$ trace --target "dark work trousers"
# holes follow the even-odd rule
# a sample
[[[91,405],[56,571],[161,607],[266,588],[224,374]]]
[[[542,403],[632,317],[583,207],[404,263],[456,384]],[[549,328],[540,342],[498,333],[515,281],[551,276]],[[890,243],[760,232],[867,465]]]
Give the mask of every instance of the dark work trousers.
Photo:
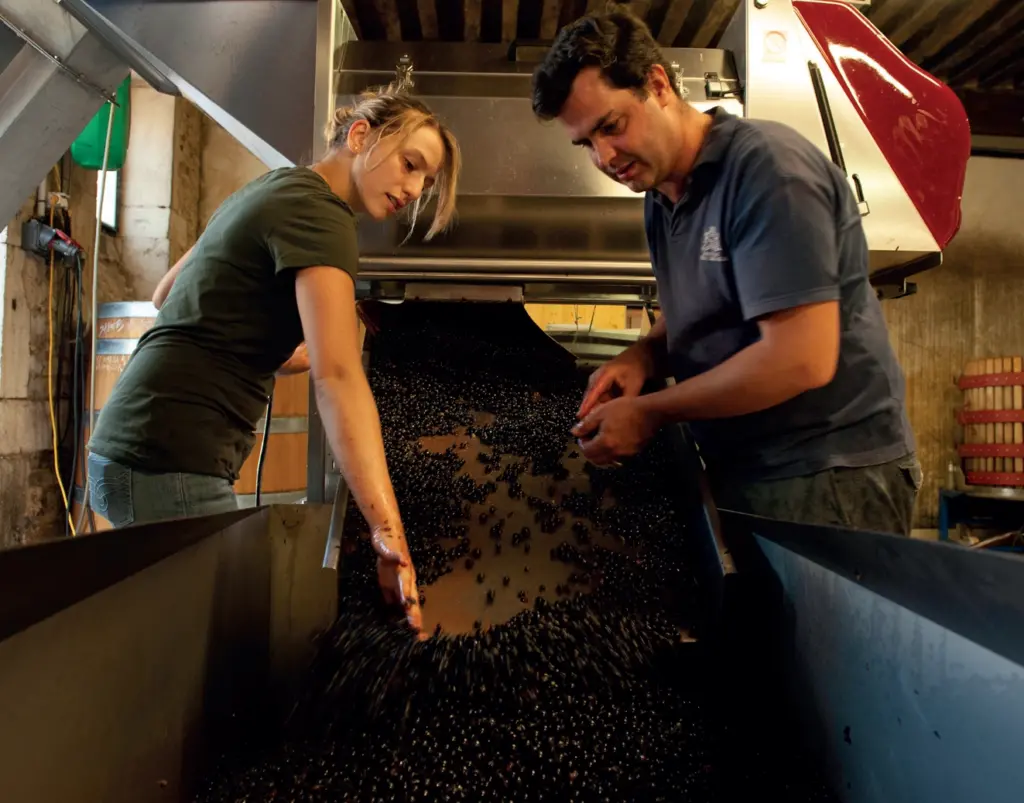
[[[834,468],[806,476],[756,482],[738,483],[712,479],[714,501],[718,507],[785,521],[835,526],[910,536],[914,506],[923,478],[921,466],[913,453],[902,458],[879,465],[857,468]]]

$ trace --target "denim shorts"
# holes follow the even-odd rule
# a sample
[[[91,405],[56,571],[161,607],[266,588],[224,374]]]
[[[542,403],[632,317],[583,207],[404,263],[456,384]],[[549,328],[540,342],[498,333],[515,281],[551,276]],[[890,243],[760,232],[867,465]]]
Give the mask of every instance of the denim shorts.
[[[150,473],[137,470],[91,452],[88,458],[89,507],[116,528],[171,519],[210,515],[239,509],[232,485],[227,479],[211,476],[182,473]]]

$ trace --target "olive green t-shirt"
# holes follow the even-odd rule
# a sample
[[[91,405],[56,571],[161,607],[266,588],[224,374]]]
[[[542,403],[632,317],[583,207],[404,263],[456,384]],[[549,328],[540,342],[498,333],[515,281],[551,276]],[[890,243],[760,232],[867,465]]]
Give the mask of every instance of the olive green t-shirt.
[[[350,208],[332,191],[322,177],[306,167],[275,169],[238,190],[217,209],[180,271],[152,327],[143,336],[99,416],[88,449],[100,455],[142,471],[192,473],[222,477],[235,481],[254,444],[256,424],[265,412],[275,373],[304,339],[295,294],[296,269],[320,265],[340,268],[355,278],[358,267],[356,219]]]

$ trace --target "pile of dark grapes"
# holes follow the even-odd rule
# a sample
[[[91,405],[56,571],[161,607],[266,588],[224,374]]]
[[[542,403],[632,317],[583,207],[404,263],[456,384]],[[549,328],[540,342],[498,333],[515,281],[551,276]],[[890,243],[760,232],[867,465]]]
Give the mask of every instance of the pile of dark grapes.
[[[500,593],[516,593],[523,608],[509,620],[459,635],[439,631],[417,641],[382,604],[365,522],[353,505],[347,513],[338,620],[320,643],[282,744],[213,775],[198,801],[595,801],[748,799],[770,793],[792,801],[831,800],[819,784],[780,771],[778,762],[738,745],[715,708],[702,652],[679,637],[695,594],[682,520],[676,508],[678,474],[666,439],[660,438],[618,470],[578,466],[589,478],[589,490],[560,491],[556,484],[566,479],[570,432],[588,378],[561,349],[524,319],[521,306],[409,304],[387,311],[372,345],[370,379],[382,420],[388,462],[425,604],[430,607],[430,586],[452,571],[469,571],[487,605]],[[479,571],[480,543],[492,552],[519,550],[532,561],[556,561],[571,569],[568,581],[551,588],[527,582],[529,565],[511,580]],[[471,478],[460,448],[474,438],[482,445]],[[502,516],[503,502],[524,499],[530,520]],[[423,436],[447,436],[451,445],[433,452],[422,443]],[[537,477],[545,490],[531,496],[522,484]],[[471,526],[487,534],[474,549],[468,534]]]

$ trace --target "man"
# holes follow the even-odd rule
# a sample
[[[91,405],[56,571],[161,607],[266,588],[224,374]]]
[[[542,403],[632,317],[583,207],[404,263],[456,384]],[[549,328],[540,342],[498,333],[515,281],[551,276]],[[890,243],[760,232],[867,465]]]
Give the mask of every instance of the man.
[[[622,9],[582,17],[562,31],[534,77],[533,108],[542,120],[558,119],[576,144],[587,149],[598,169],[637,192],[644,192],[646,232],[663,315],[648,335],[592,375],[575,431],[589,460],[601,465],[638,452],[662,425],[687,422],[699,444],[720,506],[780,519],[908,534],[921,475],[904,403],[904,379],[890,346],[880,305],[868,281],[868,248],[856,205],[843,174],[808,140],[781,123],[736,118],[719,108],[703,114],[681,99],[652,34],[641,21]],[[639,395],[647,378],[673,376],[677,384],[659,392]]]

